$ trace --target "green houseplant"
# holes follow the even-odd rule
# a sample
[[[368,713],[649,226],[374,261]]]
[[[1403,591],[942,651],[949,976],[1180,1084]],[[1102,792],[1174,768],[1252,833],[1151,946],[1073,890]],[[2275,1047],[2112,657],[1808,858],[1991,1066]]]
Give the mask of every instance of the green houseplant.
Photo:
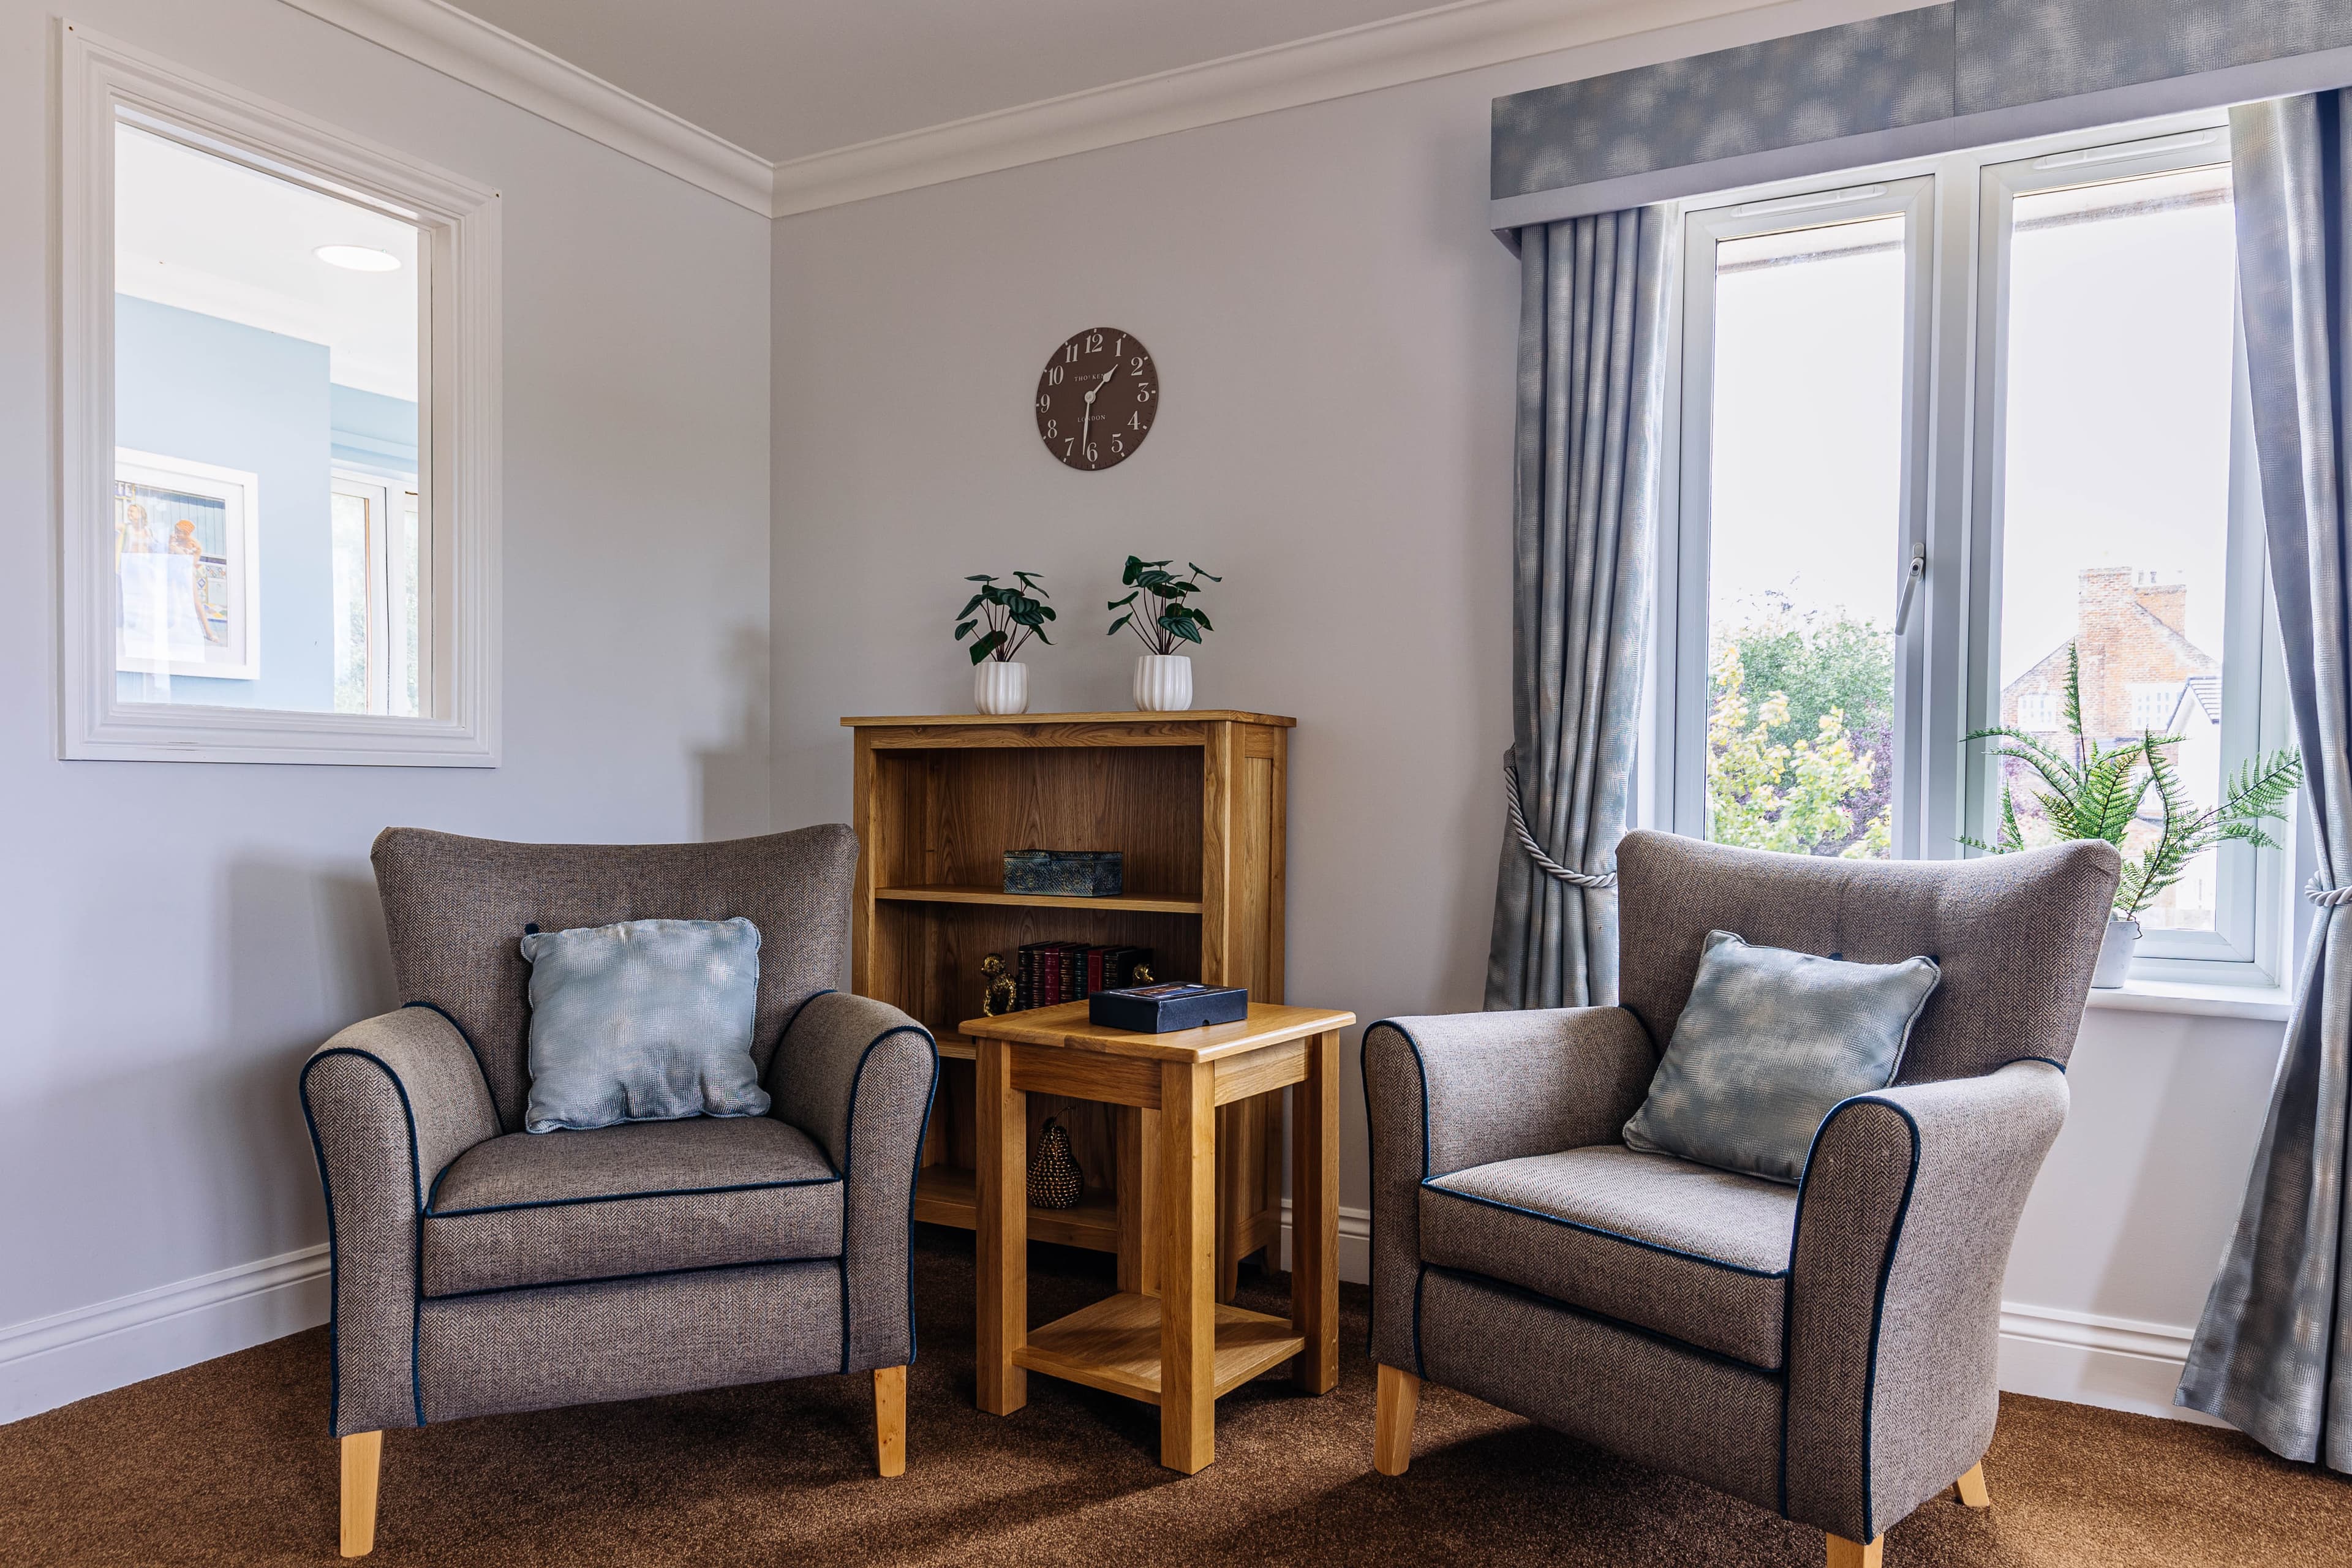
[[[984,714],[1018,714],[1027,710],[1026,667],[1013,657],[1031,639],[1051,646],[1044,626],[1057,617],[1054,609],[1042,601],[1049,595],[1039,574],[1016,570],[1010,584],[1000,584],[994,574],[972,574],[965,580],[981,585],[958,613],[952,638],[959,643],[972,636],[968,652],[975,669],[975,708]]]
[[[1970,732],[1965,742],[1992,741],[1991,757],[2020,762],[2042,781],[2031,802],[2049,826],[2051,841],[2104,839],[2124,854],[2123,871],[2094,984],[2109,989],[2124,984],[2139,934],[2138,917],[2158,896],[2179,882],[2197,855],[2229,841],[2273,850],[2281,847],[2262,824],[2286,819],[2285,804],[2301,781],[2300,754],[2291,747],[2252,758],[2223,784],[2219,803],[2201,811],[2189,796],[2168,750],[2183,737],[2148,732],[2108,749],[2084,733],[2078,648],[2069,643],[2063,712],[2074,749],[2071,759],[2025,730],[2003,725]],[[1999,826],[1992,843],[1963,837],[1969,847],[2002,854],[2027,847],[2011,780],[2003,778]],[[2131,833],[2152,791],[2158,808],[2153,833]]]
[[[1190,658],[1177,651],[1183,644],[1202,645],[1202,633],[1214,629],[1205,613],[1187,600],[1201,590],[1203,580],[1221,583],[1222,579],[1188,562],[1189,576],[1171,573],[1169,560],[1147,561],[1130,554],[1126,560],[1121,581],[1130,591],[1125,597],[1108,603],[1107,609],[1125,611],[1107,629],[1111,637],[1124,626],[1137,636],[1148,651],[1138,658],[1133,689],[1135,706],[1140,711],[1177,711],[1188,710],[1192,702]]]

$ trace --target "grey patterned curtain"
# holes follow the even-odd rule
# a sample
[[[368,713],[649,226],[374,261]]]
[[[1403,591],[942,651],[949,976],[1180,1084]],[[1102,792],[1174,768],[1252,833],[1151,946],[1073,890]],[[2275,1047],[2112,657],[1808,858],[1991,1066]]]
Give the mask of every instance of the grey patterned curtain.
[[[1612,857],[1624,828],[1634,754],[1659,489],[1668,310],[1675,258],[1675,209],[1662,205],[1571,219],[1518,231],[1522,281],[1518,360],[1514,631],[1515,741],[1506,764],[1515,805],[1502,849],[1485,1002],[1491,1010],[1612,1003],[1617,990],[1617,931]]]
[[[2352,910],[2329,900],[2329,889],[2352,889],[2352,763],[2346,742],[2352,715],[2352,626],[2347,626],[2347,535],[2352,405],[2352,93],[2341,91],[2261,102],[2231,111],[2239,272],[2255,431],[2273,579],[2323,886],[2268,1115],[2237,1227],[2200,1325],[2175,1402],[2224,1418],[2282,1456],[2352,1472],[2352,1285],[2345,1249],[2347,1107],[2352,1105]]]

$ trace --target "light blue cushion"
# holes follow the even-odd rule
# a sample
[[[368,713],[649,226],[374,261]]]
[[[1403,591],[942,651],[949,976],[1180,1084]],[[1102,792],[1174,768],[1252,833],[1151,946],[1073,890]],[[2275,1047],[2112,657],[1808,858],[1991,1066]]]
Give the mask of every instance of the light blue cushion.
[[[520,951],[530,965],[526,1130],[533,1133],[696,1116],[763,1115],[771,1106],[750,1056],[756,1003],[760,931],[750,920],[740,917],[725,921],[646,920],[523,935]]]
[[[1889,964],[1860,963],[1750,944],[1734,933],[1716,930],[1705,941],[1694,989],[1653,1079],[1646,1100],[1622,1131],[1628,1147],[1788,1183],[1801,1181],[1815,1132],[1829,1111],[1843,1099],[1885,1088],[1898,1071],[1911,1029],[1941,975],[1934,960],[1921,956]]]

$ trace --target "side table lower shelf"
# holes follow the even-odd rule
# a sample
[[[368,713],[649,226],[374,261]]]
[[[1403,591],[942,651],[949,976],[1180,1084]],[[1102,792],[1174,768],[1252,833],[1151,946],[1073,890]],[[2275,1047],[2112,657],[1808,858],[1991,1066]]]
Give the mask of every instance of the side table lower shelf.
[[[1013,1352],[1015,1365],[1158,1405],[1162,1386],[1162,1303],[1157,1297],[1121,1292],[1029,1332],[1026,1342]],[[1223,1304],[1216,1307],[1213,1393],[1218,1397],[1299,1355],[1307,1342],[1288,1320]]]
[[[1030,1239],[1110,1253],[1118,1251],[1118,1212],[1115,1202],[1091,1194],[1076,1206],[1066,1210],[1030,1205],[1027,1235]],[[936,1163],[917,1172],[913,1217],[919,1222],[945,1225],[969,1230],[976,1229],[976,1177],[972,1169]]]

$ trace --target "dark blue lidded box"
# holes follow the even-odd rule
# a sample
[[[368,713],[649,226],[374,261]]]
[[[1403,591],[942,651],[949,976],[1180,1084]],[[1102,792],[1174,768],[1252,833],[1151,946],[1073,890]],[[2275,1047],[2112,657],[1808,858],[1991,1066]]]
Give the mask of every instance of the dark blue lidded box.
[[[1025,849],[1003,852],[1003,891],[1007,893],[1070,897],[1114,897],[1123,892],[1123,856],[1121,851],[1057,851]]]
[[[1089,1021],[1094,1026],[1156,1035],[1210,1025],[1244,1021],[1248,1012],[1248,994],[1245,989],[1210,986],[1193,983],[1167,983],[1146,986],[1097,991],[1089,1000]]]

